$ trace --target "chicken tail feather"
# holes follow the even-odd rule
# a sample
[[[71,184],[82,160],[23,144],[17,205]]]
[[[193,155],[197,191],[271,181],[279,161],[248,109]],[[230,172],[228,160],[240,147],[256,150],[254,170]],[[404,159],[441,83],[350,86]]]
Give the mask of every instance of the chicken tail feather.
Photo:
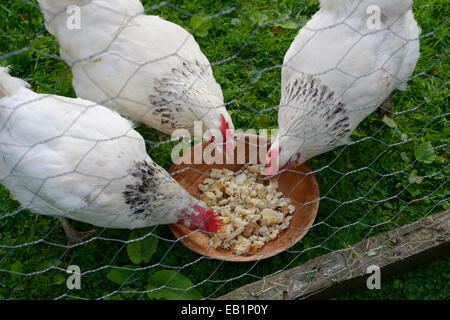
[[[26,82],[20,79],[12,77],[9,73],[9,68],[7,67],[0,67],[0,98],[8,97],[13,95],[16,94],[19,89],[23,87],[30,87],[30,85]]]

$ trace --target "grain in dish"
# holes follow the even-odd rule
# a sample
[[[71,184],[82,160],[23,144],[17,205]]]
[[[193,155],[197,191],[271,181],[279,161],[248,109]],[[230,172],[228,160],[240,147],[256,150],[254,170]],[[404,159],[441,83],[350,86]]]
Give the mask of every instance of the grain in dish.
[[[205,179],[198,187],[202,194],[200,200],[208,207],[216,211],[222,220],[223,226],[214,234],[210,235],[210,245],[214,248],[221,248],[230,250],[235,254],[253,254],[259,250],[268,242],[276,239],[282,231],[288,227],[296,209],[282,193],[277,191],[279,184],[275,181],[262,181],[257,177],[262,165],[254,165],[248,167],[240,173],[235,173],[227,169],[212,169],[210,177]]]

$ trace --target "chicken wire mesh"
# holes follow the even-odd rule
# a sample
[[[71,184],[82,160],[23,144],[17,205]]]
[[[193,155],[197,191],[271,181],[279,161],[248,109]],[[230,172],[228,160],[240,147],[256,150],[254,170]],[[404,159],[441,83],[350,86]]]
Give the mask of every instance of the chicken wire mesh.
[[[448,7],[436,1],[415,1],[413,8],[416,20],[422,29],[420,37],[421,55],[414,73],[408,80],[409,87],[405,92],[395,91],[393,118],[378,119],[375,112],[361,123],[352,135],[352,143],[308,160],[320,188],[320,205],[316,220],[305,237],[293,247],[271,258],[245,263],[235,263],[213,259],[193,253],[177,240],[164,224],[136,231],[101,228],[89,239],[73,246],[70,255],[65,258],[67,246],[63,230],[56,219],[30,212],[25,204],[20,205],[5,188],[0,188],[0,298],[9,299],[31,298],[78,299],[215,298],[248,283],[263,279],[302,264],[310,259],[345,247],[377,234],[418,220],[448,208],[448,126],[447,55]],[[190,31],[211,63],[216,80],[222,87],[225,103],[237,129],[276,129],[281,89],[280,76],[284,56],[299,30],[319,8],[319,1],[286,1],[218,2],[203,0],[199,1],[165,1],[158,3],[143,1],[146,14],[158,15]],[[28,81],[35,92],[75,97],[71,84],[71,70],[59,56],[57,41],[45,29],[42,15],[35,1],[0,2],[0,16],[3,21],[0,48],[1,65],[10,65],[13,75]],[[171,167],[170,150],[177,142],[143,125],[136,128],[144,137],[148,152],[154,161],[167,170]],[[66,281],[70,267],[81,272],[81,288],[69,288]],[[71,221],[77,229],[88,230],[93,226]],[[334,26],[346,25],[345,19]],[[52,176],[41,179],[43,184]]]

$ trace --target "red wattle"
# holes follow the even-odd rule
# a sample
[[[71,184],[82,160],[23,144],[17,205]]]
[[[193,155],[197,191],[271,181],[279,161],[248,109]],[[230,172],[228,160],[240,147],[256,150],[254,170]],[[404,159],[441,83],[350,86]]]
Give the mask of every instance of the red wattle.
[[[221,114],[221,124],[220,128],[219,128],[222,133],[222,135],[225,140],[225,151],[227,152],[231,152],[233,149],[233,143],[232,145],[233,139],[232,132],[231,132],[229,123],[226,120],[224,116],[224,115]]]

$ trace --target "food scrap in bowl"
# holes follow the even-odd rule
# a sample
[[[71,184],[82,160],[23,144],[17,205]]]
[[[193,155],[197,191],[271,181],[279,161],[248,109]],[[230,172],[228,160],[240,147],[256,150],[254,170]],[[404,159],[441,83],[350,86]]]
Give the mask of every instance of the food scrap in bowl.
[[[275,181],[259,181],[258,174],[261,169],[262,165],[254,165],[246,168],[243,172],[238,174],[226,169],[212,169],[210,177],[205,179],[198,187],[202,194],[200,200],[207,206],[215,211],[221,217],[223,226],[214,234],[210,235],[210,245],[214,248],[221,248],[229,250],[234,254],[253,254],[263,247],[266,243],[277,238],[281,232],[288,227],[295,211],[296,207],[290,204],[289,199],[282,198],[283,194],[277,191],[279,184]]]

